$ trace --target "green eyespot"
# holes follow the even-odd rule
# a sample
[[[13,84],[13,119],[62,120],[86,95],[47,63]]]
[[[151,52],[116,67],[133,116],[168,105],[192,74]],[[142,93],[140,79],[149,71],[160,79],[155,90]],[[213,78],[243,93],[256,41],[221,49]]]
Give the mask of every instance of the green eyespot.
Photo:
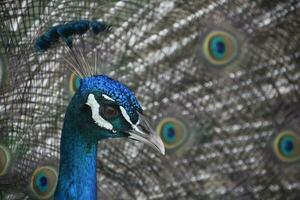
[[[35,169],[31,178],[31,189],[34,196],[39,199],[47,199],[51,197],[54,193],[56,188],[58,178],[58,174],[56,169],[50,166],[43,166]]]
[[[80,85],[80,77],[73,73],[70,75],[69,82],[69,87],[70,95],[74,95],[77,90],[79,89]]]
[[[11,155],[9,151],[5,146],[1,145],[0,146],[0,176],[5,175],[7,172],[11,162]]]
[[[178,148],[182,146],[187,140],[189,136],[188,130],[187,127],[184,122],[174,118],[163,118],[165,119],[161,120],[157,127],[157,132],[160,136],[167,150],[173,150]]]
[[[237,56],[238,49],[238,45],[237,41],[230,33],[222,31],[213,31],[208,34],[205,37],[203,44],[203,50],[205,57],[208,61],[214,65],[219,66],[223,66],[228,64],[232,62]]]
[[[300,156],[300,137],[295,133],[291,131],[284,131],[277,135],[276,137],[273,144],[273,147],[276,155],[281,161],[286,162],[293,162],[299,160]]]

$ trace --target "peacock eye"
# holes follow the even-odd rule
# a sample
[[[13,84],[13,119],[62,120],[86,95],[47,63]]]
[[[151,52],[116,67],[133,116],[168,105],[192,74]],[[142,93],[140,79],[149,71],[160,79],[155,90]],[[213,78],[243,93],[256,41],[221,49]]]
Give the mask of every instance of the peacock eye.
[[[102,106],[101,112],[100,110],[102,116],[107,119],[110,119],[116,117],[119,113],[117,108],[113,106],[109,105],[104,105],[106,106]]]

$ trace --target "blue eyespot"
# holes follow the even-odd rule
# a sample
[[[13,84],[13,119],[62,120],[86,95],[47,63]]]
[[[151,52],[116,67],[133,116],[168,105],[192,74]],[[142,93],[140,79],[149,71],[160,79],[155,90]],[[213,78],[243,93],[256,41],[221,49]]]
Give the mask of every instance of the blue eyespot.
[[[47,199],[51,197],[54,193],[56,188],[58,176],[58,174],[55,168],[48,166],[43,166],[35,169],[35,171],[33,173],[31,180],[31,187],[32,195],[39,199]]]
[[[189,133],[185,123],[178,119],[172,118],[165,118],[160,121],[160,122],[157,127],[157,132],[160,136],[167,150],[173,150],[177,149],[183,145],[187,140],[188,139],[190,134]]]
[[[218,60],[223,59],[225,55],[226,49],[224,38],[220,37],[214,37],[216,38],[212,38],[212,40],[210,42],[210,50],[211,54],[214,58]]]
[[[48,184],[48,180],[44,172],[40,172],[40,174],[38,174],[35,180],[35,187],[41,192],[43,192],[47,191],[48,187],[49,187]]]
[[[174,124],[170,123],[166,123],[163,127],[162,134],[164,141],[168,143],[172,143],[176,141],[176,126],[175,128]]]
[[[290,162],[298,160],[300,157],[300,137],[295,133],[291,131],[285,131],[283,132],[282,132],[275,138],[273,146],[276,156],[281,160],[285,162]]]
[[[294,142],[295,138],[291,136],[287,136],[289,135],[282,137],[279,142],[279,144],[280,152],[285,156],[291,156],[293,154],[294,146]]]
[[[205,56],[206,59],[211,63],[217,66],[222,66],[230,63],[234,60],[233,59],[237,57],[238,49],[238,43],[234,36],[227,32],[221,31],[213,31],[206,35],[206,36],[203,43],[203,52]]]

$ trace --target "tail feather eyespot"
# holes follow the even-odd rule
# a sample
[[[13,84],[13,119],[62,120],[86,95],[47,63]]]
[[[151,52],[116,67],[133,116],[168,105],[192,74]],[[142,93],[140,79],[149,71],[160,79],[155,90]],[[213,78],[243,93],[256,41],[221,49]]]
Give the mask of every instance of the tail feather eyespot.
[[[69,78],[69,90],[70,96],[73,96],[75,93],[79,88],[80,87],[81,81],[80,77],[73,73],[72,73]]]
[[[11,160],[11,156],[10,152],[7,147],[6,147],[2,145],[0,145],[0,176],[5,175],[8,170],[10,166]]]
[[[161,138],[168,152],[175,151],[179,149],[187,142],[189,137],[190,137],[190,132],[187,127],[185,123],[181,120],[174,118],[167,117],[162,119],[159,123],[157,127],[157,132]]]
[[[56,169],[50,166],[41,166],[43,167],[38,167],[35,169],[31,178],[30,188],[33,196],[39,199],[48,199],[52,197],[55,191],[57,183],[58,177],[58,173]]]
[[[205,55],[205,57],[208,61],[216,66],[221,66],[226,65],[230,63],[237,57],[238,51],[238,43],[236,39],[234,36],[227,32],[221,31],[212,31],[212,32],[208,34],[205,38],[203,45],[203,51]]]
[[[296,133],[292,131],[282,131],[281,133],[276,136],[274,141],[273,143],[273,147],[275,154],[281,161],[286,162],[294,162],[299,160],[300,158],[300,136]]]

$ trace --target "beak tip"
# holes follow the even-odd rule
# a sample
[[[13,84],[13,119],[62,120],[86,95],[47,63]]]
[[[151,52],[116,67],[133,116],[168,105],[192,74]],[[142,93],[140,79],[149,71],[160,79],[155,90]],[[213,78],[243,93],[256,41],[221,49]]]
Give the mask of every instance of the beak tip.
[[[163,142],[159,149],[162,155],[165,155],[165,148],[163,144]]]
[[[156,134],[156,142],[155,142],[157,147],[159,151],[162,155],[165,155],[165,147],[163,142],[161,138]]]
[[[153,148],[160,152],[161,154],[165,155],[165,147],[163,142],[159,135],[155,132],[146,120],[142,115],[139,115],[139,122],[138,124],[133,126],[131,130],[128,132],[129,136],[129,138],[145,143],[149,145]]]

